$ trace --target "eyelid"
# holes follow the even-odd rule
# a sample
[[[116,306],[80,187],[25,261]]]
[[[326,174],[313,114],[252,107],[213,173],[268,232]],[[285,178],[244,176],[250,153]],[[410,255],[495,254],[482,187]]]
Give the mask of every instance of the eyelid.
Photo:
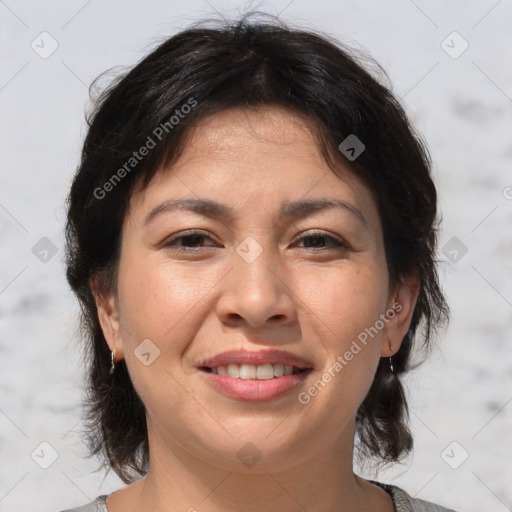
[[[188,229],[190,230],[180,231],[165,238],[163,242],[161,243],[161,247],[165,247],[169,246],[174,242],[183,238],[196,235],[215,241],[213,237],[207,232],[199,229]]]
[[[340,247],[350,249],[351,247],[345,240],[337,235],[318,229],[314,229],[302,233],[293,240],[292,245],[304,239],[317,236],[318,237],[323,237],[331,241],[331,244],[338,248]],[[162,242],[161,247],[170,247],[175,242],[187,237],[197,235],[215,241],[213,237],[208,232],[198,229],[193,228],[185,231],[178,232],[168,237]],[[197,248],[193,249],[187,249],[190,251],[194,250],[198,250],[201,248]],[[325,250],[327,249],[316,249],[316,251]],[[182,250],[188,250],[186,249],[179,249]]]
[[[312,230],[301,233],[299,237],[294,240],[294,242],[302,240],[303,238],[307,238],[316,236],[323,237],[330,239],[340,246],[343,246],[350,249],[350,245],[342,238],[337,235],[322,230],[314,229]]]

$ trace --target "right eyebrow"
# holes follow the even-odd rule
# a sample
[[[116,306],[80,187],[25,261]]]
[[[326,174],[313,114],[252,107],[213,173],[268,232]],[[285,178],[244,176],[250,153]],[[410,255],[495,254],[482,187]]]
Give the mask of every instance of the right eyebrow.
[[[237,217],[229,207],[221,203],[207,199],[170,199],[163,202],[151,210],[151,212],[145,217],[144,225],[149,224],[156,217],[161,214],[180,210],[190,211],[196,213],[209,217],[214,217],[229,220],[233,220]]]

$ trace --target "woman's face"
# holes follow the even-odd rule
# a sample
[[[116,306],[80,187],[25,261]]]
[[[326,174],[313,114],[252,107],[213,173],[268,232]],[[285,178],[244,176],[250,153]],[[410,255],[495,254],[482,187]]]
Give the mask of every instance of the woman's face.
[[[99,312],[110,349],[117,348],[117,359],[124,357],[136,389],[146,408],[151,449],[179,451],[228,470],[251,471],[245,455],[259,460],[255,469],[284,469],[331,450],[351,446],[355,414],[370,387],[380,357],[396,352],[409,325],[413,301],[402,289],[390,291],[378,208],[369,190],[347,169],[335,176],[322,157],[305,120],[281,109],[268,108],[257,111],[229,109],[200,121],[177,164],[158,173],[146,189],[134,193],[124,222],[117,292]],[[271,349],[281,350],[302,361],[310,369],[298,375],[246,380],[204,371],[205,360],[228,351],[260,352]],[[172,208],[173,201],[189,199],[188,208]],[[222,208],[204,207],[207,200]],[[258,375],[269,377],[267,365]],[[251,366],[243,369],[251,377]]]

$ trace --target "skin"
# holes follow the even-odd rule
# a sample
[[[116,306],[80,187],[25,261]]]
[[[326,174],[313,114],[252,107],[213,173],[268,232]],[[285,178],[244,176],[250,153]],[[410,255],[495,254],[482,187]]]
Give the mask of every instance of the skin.
[[[355,475],[352,467],[355,414],[371,385],[380,357],[389,357],[397,351],[410,323],[419,287],[414,277],[406,277],[398,288],[389,283],[380,220],[373,195],[348,168],[333,173],[317,148],[308,120],[281,108],[269,107],[257,110],[230,109],[206,118],[195,127],[179,161],[158,173],[146,189],[134,191],[124,223],[117,289],[109,296],[96,296],[101,324],[110,349],[116,349],[116,361],[124,357],[135,387],[146,407],[150,450],[150,471],[146,477],[110,495],[106,503],[111,512],[143,510],[228,512],[285,511],[322,512],[372,510],[391,512],[394,506],[386,492]],[[305,357],[315,369],[304,384],[276,400],[249,403],[227,397],[213,388],[197,367],[202,360],[230,349],[257,350],[272,347]],[[396,302],[402,308],[322,390],[305,405],[298,401],[298,392],[308,390],[365,329],[371,326]],[[182,198],[209,198],[231,207],[239,219],[219,219],[181,210],[157,214],[145,225],[147,215],[164,201]],[[290,221],[277,217],[282,202],[318,198],[340,199],[362,212],[367,226],[346,208],[321,210]],[[254,238],[264,252],[249,264],[235,250],[248,236]],[[146,367],[133,352],[147,338],[159,348],[160,356]],[[262,456],[258,463],[248,468],[236,454],[250,441]],[[171,236],[192,229],[202,230],[205,238],[179,240],[165,247]],[[334,237],[348,247],[335,246],[329,238],[310,238],[313,234]]]

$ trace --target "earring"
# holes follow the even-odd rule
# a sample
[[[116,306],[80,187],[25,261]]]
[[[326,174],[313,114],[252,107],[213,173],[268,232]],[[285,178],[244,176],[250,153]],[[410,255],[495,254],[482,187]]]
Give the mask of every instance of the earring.
[[[114,362],[116,352],[117,350],[115,347],[114,349],[111,353],[111,365],[109,374],[112,375],[114,371],[115,367],[115,360]]]
[[[394,373],[394,369],[392,361],[392,357],[390,355],[389,360],[391,373]],[[391,352],[393,352],[393,347],[391,344],[390,347]]]

